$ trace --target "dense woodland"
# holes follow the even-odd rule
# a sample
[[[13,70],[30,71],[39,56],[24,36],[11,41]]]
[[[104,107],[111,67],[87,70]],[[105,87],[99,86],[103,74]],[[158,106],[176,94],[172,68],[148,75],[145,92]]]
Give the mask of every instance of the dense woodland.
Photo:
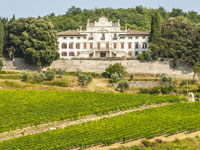
[[[147,61],[156,60],[160,58],[169,58],[173,59],[174,65],[175,67],[179,60],[184,61],[198,68],[200,60],[200,14],[194,11],[184,12],[180,9],[174,9],[170,12],[161,7],[157,9],[150,9],[139,6],[135,8],[121,9],[123,8],[116,9],[108,8],[82,9],[72,6],[65,14],[57,16],[53,13],[43,17],[33,18],[23,18],[15,19],[15,15],[10,20],[6,18],[1,18],[0,25],[0,55],[8,58],[19,57],[25,58],[27,63],[45,66],[49,65],[54,60],[58,59],[58,55],[56,51],[56,32],[78,28],[81,26],[85,29],[88,18],[92,22],[97,21],[99,17],[106,16],[111,21],[116,22],[120,18],[122,30],[126,26],[130,29],[135,29],[140,30],[151,31],[150,44],[150,48],[147,54],[141,55],[137,57],[142,61]]]

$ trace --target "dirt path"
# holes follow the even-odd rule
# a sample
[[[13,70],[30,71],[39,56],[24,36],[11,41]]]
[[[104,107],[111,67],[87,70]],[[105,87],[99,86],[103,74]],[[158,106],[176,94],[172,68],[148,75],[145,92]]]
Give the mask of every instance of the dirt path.
[[[161,139],[163,141],[168,141],[168,142],[176,140],[174,139],[179,139],[192,138],[198,136],[200,136],[200,131],[196,131],[196,132],[189,133],[185,132],[183,132],[169,136],[164,135],[153,138],[148,141],[153,142],[155,142],[156,139]],[[135,140],[125,143],[120,142],[113,144],[109,146],[107,146],[101,145],[88,148],[85,150],[109,150],[121,147],[123,146],[124,147],[130,147],[132,146],[141,144],[141,141],[145,139],[144,138],[140,138],[142,139]]]
[[[111,117],[119,115],[136,111],[152,108],[164,106],[174,104],[172,103],[165,103],[161,104],[157,104],[141,106],[142,107],[132,109],[125,111],[119,111],[111,112],[110,114],[106,115],[99,116],[93,115],[82,117],[81,119],[77,120],[67,120],[52,122],[44,124],[43,124],[36,126],[27,127],[22,129],[19,129],[2,133],[0,133],[0,141],[8,140],[10,139],[17,138],[23,136],[32,135],[30,134],[35,134],[48,131],[51,130],[59,129],[60,128],[64,128],[68,126],[78,124],[95,120],[99,120],[99,119]]]

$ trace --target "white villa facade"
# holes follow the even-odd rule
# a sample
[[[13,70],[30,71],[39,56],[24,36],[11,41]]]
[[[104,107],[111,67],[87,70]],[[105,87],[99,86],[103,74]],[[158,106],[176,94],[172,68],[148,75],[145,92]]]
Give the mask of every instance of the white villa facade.
[[[149,32],[140,31],[136,30],[127,30],[127,26],[125,30],[120,30],[120,23],[119,19],[117,23],[109,22],[106,17],[101,17],[98,22],[91,23],[88,19],[86,30],[82,30],[82,26],[77,30],[70,30],[63,32],[58,33],[59,53],[61,59],[69,59],[73,57],[80,58],[93,58],[114,57],[136,57],[137,55],[147,51],[149,46],[148,42],[149,36]]]

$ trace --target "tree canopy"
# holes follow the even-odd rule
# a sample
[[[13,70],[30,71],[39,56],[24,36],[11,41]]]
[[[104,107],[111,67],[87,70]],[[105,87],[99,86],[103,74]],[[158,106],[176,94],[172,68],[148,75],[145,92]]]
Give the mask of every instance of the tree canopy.
[[[56,60],[59,56],[56,50],[58,49],[57,46],[57,32],[54,28],[54,26],[48,19],[44,18],[21,18],[19,19],[10,21],[9,25],[8,26],[8,34],[9,32],[8,41],[9,41],[6,46],[7,48],[7,54],[9,54],[10,49],[15,52],[15,57],[20,57],[24,58],[26,63],[32,64],[36,64],[42,66],[46,66],[51,64],[53,60]]]
[[[182,16],[178,16],[180,17],[172,17],[164,21],[162,25],[162,30],[161,35],[158,39],[157,41],[153,41],[151,44],[150,49],[152,53],[152,57],[155,59],[159,57],[164,58],[174,58],[174,62],[175,66],[178,60],[184,61],[190,64],[194,65],[198,61],[200,53],[198,38],[199,38],[199,34],[198,30],[197,25],[187,18]]]

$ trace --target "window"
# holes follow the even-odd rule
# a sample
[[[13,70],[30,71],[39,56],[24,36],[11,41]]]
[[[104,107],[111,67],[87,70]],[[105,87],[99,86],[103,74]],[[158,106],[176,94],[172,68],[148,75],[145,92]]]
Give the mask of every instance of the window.
[[[90,35],[89,40],[93,40],[93,34],[91,32]]]
[[[87,49],[87,43],[82,44],[84,45],[84,49]]]
[[[124,43],[121,43],[121,49],[124,49]]]
[[[102,35],[101,40],[105,40],[105,33],[102,33]]]
[[[117,49],[117,43],[113,43],[113,48],[116,49]]]
[[[63,56],[67,56],[67,52],[62,52],[61,55]]]
[[[117,40],[117,34],[115,32],[113,39],[113,40]]]
[[[138,55],[138,51],[135,51],[135,56],[137,56]]]
[[[80,43],[76,43],[76,49],[80,49]]]
[[[77,39],[80,39],[80,37],[77,37]]]
[[[132,36],[129,36],[128,39],[132,39]]]
[[[93,43],[90,43],[90,49],[93,49]]]
[[[109,49],[109,42],[107,42],[106,45],[106,49]]]
[[[128,49],[131,49],[132,47],[132,43],[128,43]]]
[[[69,52],[69,56],[74,56],[74,52]]]
[[[69,49],[73,49],[73,43],[70,43],[69,45]]]
[[[100,55],[100,57],[106,57],[106,52],[101,52]]]
[[[67,44],[66,43],[62,43],[62,49],[67,49]]]
[[[63,39],[66,39],[66,37],[63,37]]]
[[[99,41],[97,44],[97,49],[100,49],[101,47],[101,43]]]
[[[73,39],[73,37],[70,37],[70,39]]]
[[[145,42],[143,43],[142,44],[142,48],[145,49],[147,48],[147,43]]]
[[[86,36],[82,37],[85,39],[86,39]]]
[[[131,56],[131,51],[130,52],[129,50],[128,55]]]
[[[121,37],[119,38],[121,39],[125,39],[125,37],[123,36]]]
[[[143,36],[143,39],[146,39],[146,36]]]
[[[80,54],[80,52],[77,52],[77,56],[81,55]]]
[[[135,42],[135,49],[139,49],[139,43],[137,42]]]
[[[138,35],[137,37],[136,35],[136,39],[139,39]]]

